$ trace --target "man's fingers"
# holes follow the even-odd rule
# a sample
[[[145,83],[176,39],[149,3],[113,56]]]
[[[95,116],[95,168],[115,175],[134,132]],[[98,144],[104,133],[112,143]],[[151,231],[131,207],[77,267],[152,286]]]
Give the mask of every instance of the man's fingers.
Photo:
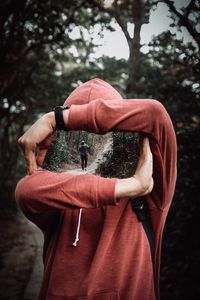
[[[37,170],[36,158],[35,157],[35,152],[31,150],[25,150],[25,157],[27,165],[27,171],[29,175],[33,174],[34,171]]]
[[[44,161],[47,150],[48,149],[41,148],[43,149],[39,149],[39,152],[36,158],[36,162],[38,166],[42,166],[43,162]]]
[[[33,146],[32,148],[34,149],[31,149],[29,144],[27,140],[25,138],[24,140],[24,135],[18,139],[18,143],[23,151],[27,166],[27,172],[30,176],[36,169],[37,171],[37,167],[35,155],[35,150]]]
[[[46,153],[49,147],[52,143],[54,137],[51,133],[43,142],[38,145],[39,149],[39,151],[37,155],[36,160],[38,166],[42,166],[43,162],[45,158]]]

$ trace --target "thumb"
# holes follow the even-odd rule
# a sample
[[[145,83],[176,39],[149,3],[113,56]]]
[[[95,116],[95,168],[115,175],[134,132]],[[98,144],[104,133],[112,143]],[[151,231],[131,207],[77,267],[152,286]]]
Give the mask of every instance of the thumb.
[[[139,142],[140,151],[140,155],[144,154],[145,149],[148,143],[148,138],[146,136],[142,135],[140,135]]]

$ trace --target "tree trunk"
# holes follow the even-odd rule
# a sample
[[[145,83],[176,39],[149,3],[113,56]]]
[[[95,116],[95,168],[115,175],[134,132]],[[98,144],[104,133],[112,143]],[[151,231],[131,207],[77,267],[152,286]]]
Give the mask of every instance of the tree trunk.
[[[141,76],[141,50],[140,52],[141,45],[140,43],[141,39],[140,35],[141,33],[141,29],[142,25],[148,22],[148,21],[150,10],[149,2],[148,4],[146,1],[140,0],[135,0],[132,4],[132,21],[134,25],[134,32],[133,37],[128,40],[130,54],[129,55],[129,60],[128,79],[126,92],[128,97],[138,97],[141,93],[139,83]]]
[[[140,40],[140,35],[142,23],[141,21],[137,21],[139,22],[135,22],[134,33],[134,38],[130,40],[129,45],[129,49],[130,53],[129,55],[128,74],[127,93],[128,96],[137,96],[137,95],[139,91],[138,82],[141,76],[140,71],[141,60],[141,56],[140,47],[141,49]]]

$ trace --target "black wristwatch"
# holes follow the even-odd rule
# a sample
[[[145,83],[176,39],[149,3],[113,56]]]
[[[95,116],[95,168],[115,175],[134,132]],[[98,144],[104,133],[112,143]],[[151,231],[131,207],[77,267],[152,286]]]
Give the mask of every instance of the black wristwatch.
[[[69,129],[67,129],[65,124],[64,122],[63,115],[63,111],[70,108],[62,106],[57,106],[53,108],[52,107],[52,111],[56,112],[55,113],[56,129],[58,130],[62,130],[66,131]]]

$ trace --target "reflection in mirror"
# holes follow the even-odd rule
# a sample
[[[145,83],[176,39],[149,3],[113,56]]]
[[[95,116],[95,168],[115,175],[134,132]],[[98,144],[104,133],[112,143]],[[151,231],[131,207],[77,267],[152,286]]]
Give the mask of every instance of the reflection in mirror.
[[[121,178],[133,175],[135,170],[139,153],[138,139],[139,135],[135,133],[123,132],[112,132],[107,134],[101,135],[90,133],[83,131],[72,131],[68,132],[60,131],[56,131],[53,142],[51,146],[47,152],[43,166],[43,168],[52,171],[60,172],[67,171],[72,173],[81,174],[83,170],[82,171],[80,152],[80,146],[83,141],[88,145],[89,149],[88,153],[87,172],[100,175],[106,177],[119,177]]]

